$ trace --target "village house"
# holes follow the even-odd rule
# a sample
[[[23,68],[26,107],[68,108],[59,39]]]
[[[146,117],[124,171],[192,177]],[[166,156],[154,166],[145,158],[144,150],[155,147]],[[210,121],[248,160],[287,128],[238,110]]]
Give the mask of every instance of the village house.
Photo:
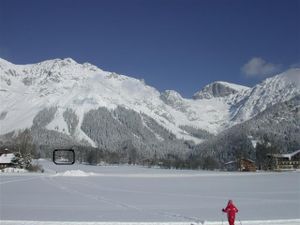
[[[271,159],[274,164],[274,169],[277,170],[289,170],[300,169],[300,150],[298,150],[291,153],[285,154],[270,154],[268,155]]]
[[[254,172],[256,171],[256,167],[255,162],[249,159],[242,158],[242,159],[231,161],[224,164],[224,169],[228,171],[241,171],[250,172]]]
[[[11,154],[6,148],[5,150],[1,150],[0,153],[0,169],[4,169],[8,167],[12,167],[15,165],[12,162],[12,161],[15,156],[12,152]]]
[[[3,154],[12,153],[7,149],[9,148],[0,148],[0,156]]]

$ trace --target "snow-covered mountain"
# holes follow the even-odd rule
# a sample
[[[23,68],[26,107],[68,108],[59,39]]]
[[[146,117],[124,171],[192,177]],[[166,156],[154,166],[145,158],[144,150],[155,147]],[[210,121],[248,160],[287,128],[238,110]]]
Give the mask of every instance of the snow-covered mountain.
[[[126,132],[131,132],[131,136],[122,136],[124,140],[133,137],[142,140],[146,139],[159,142],[163,141],[172,135],[178,139],[193,140],[196,144],[202,141],[201,135],[195,135],[196,131],[216,134],[225,129],[234,125],[248,120],[275,103],[287,101],[300,93],[300,89],[297,79],[300,75],[300,69],[292,69],[269,79],[251,88],[225,82],[218,81],[208,85],[194,95],[194,99],[186,99],[175,91],[169,90],[161,93],[153,87],[146,85],[143,81],[126,76],[102,70],[88,63],[80,64],[69,58],[50,60],[35,64],[27,65],[15,65],[3,59],[0,59],[0,135],[27,128],[38,127],[53,133],[62,135],[67,138],[95,146],[104,145],[103,140],[97,137],[91,132],[101,128],[97,133],[106,131],[102,129],[110,129],[109,124],[102,126],[106,121],[112,121],[119,133]],[[104,117],[108,119],[97,125],[91,118],[99,118],[98,122]]]
[[[300,95],[298,95],[287,101],[275,104],[243,123],[238,124],[227,129],[206,141],[198,145],[194,149],[194,155],[210,155],[222,162],[227,162],[232,160],[236,160],[237,155],[252,159],[256,159],[256,154],[255,147],[257,143],[262,143],[267,142],[277,151],[283,153],[292,152],[300,148]]]
[[[217,97],[225,97],[234,94],[249,90],[251,88],[240,85],[230,83],[221,81],[216,81],[206,86],[201,90],[200,91],[195,93],[193,97],[195,99],[201,99],[206,98],[204,99],[209,99]]]
[[[263,111],[269,107],[275,104],[286,101],[300,94],[300,71],[299,67],[294,69],[291,69],[283,73],[265,80],[262,83],[258,84],[248,91],[248,92],[244,97],[240,99],[236,98],[233,102],[234,106],[232,107],[233,115],[232,119],[237,122],[243,122],[253,117],[259,113]]]

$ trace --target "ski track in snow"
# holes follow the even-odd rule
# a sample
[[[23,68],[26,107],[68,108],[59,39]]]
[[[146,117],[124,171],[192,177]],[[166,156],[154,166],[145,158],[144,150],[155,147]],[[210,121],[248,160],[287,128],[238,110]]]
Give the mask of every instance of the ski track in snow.
[[[103,203],[108,204],[119,207],[125,208],[129,208],[137,210],[139,210],[139,209],[133,206],[123,203],[109,199],[106,198],[100,195],[87,194],[87,193],[77,190],[76,191],[76,186],[75,187],[74,183],[68,182],[66,183],[70,184],[70,188],[66,185],[60,184],[51,177],[48,179],[44,179],[46,182],[62,190],[71,194],[82,196],[82,197],[97,201],[101,201]],[[83,185],[81,184],[85,183],[87,182],[82,182],[80,183],[76,183],[76,185]],[[87,186],[92,187],[92,183]]]
[[[7,181],[0,181],[0,185],[9,183],[13,183],[18,182],[27,181],[39,178],[40,177],[31,177],[27,178],[23,178],[15,179],[14,178],[6,180]]]
[[[112,205],[116,207],[120,207],[126,209],[132,209],[140,213],[155,215],[164,216],[164,217],[172,219],[176,218],[188,220],[194,221],[192,220],[200,221],[200,219],[195,217],[194,218],[185,216],[179,214],[175,214],[168,212],[149,212],[139,207],[119,201],[109,199],[98,194],[94,195],[85,193],[81,191],[77,190],[75,184],[69,181],[65,182],[73,188],[68,188],[68,186],[67,185],[63,185],[58,183],[51,178],[47,182],[51,185],[53,185],[58,188],[72,194],[79,195],[93,200],[102,202],[103,203]],[[86,182],[82,181],[84,182],[76,183],[76,185],[92,188],[103,191],[103,190],[108,191],[115,191],[131,193],[132,193],[155,194],[152,192],[131,191],[123,188],[117,188],[109,187],[103,188],[90,182]],[[168,195],[168,193],[163,193],[160,195]]]

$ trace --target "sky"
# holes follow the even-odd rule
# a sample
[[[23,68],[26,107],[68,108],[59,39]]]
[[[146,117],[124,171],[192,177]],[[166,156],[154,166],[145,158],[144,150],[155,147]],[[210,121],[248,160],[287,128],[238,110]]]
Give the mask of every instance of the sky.
[[[49,59],[69,57],[80,63],[88,62],[97,66],[104,70],[118,73],[145,80],[146,84],[153,86],[161,91],[169,89],[176,90],[185,97],[189,97],[209,83],[220,80],[250,86],[254,85],[267,77],[271,76],[293,67],[300,67],[300,0],[253,0],[249,1],[237,0],[42,0],[0,0],[0,57],[16,64],[23,64],[34,63]]]

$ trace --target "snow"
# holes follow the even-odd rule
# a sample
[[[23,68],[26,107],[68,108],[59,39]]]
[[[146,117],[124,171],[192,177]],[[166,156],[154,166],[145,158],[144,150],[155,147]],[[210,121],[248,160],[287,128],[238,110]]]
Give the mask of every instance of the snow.
[[[52,130],[61,131],[59,132],[65,133],[69,135],[70,135],[68,128],[68,126],[63,117],[63,113],[65,109],[63,108],[59,108],[56,113],[54,118],[46,127],[47,129]],[[58,125],[59,123],[59,127]]]
[[[247,120],[253,117],[258,113],[263,111],[269,106],[273,105],[277,103],[286,101],[300,94],[300,88],[299,84],[296,80],[300,75],[300,68],[293,68],[295,69],[290,69],[282,73],[270,78],[268,78],[261,83],[257,84],[250,90],[247,93],[243,98],[237,101],[243,102],[239,108],[233,113],[233,120],[239,123]]]
[[[61,173],[58,173],[54,176],[65,176],[69,177],[67,176],[76,177],[83,177],[96,175],[93,173],[87,173],[81,170],[69,170]]]
[[[166,170],[155,168],[146,168],[138,166],[92,166],[75,164],[71,166],[59,166],[45,160],[39,160],[46,172],[42,174],[33,173],[19,174],[0,174],[0,199],[1,225],[12,224],[36,225],[43,224],[98,224],[125,225],[129,224],[144,225],[185,225],[198,221],[205,221],[204,225],[219,224],[226,216],[220,212],[229,199],[233,199],[239,209],[238,218],[245,224],[294,225],[300,222],[299,210],[300,206],[300,172],[284,172],[278,173],[264,172],[252,173],[180,170]],[[84,174],[94,174],[89,176],[64,176],[65,173],[78,174],[78,169]],[[55,176],[59,173],[63,176]]]
[[[250,88],[246,86],[241,85],[227,82],[223,81],[217,81],[214,83],[218,83],[223,84],[223,85],[228,87],[237,91],[242,91],[249,90]]]
[[[236,96],[237,93],[243,95],[247,92],[251,90],[251,88],[244,86],[236,84],[226,82],[222,81],[216,81],[207,85],[199,91],[194,94],[193,97],[195,99],[201,99],[205,98],[207,99],[216,98],[220,98],[224,100],[231,96]]]
[[[254,148],[256,148],[258,142],[259,144],[259,141],[257,140],[251,140],[251,143]]]
[[[0,157],[0,163],[7,163],[5,164],[11,163],[12,159],[16,156],[12,153],[7,153],[9,154],[2,154]]]

